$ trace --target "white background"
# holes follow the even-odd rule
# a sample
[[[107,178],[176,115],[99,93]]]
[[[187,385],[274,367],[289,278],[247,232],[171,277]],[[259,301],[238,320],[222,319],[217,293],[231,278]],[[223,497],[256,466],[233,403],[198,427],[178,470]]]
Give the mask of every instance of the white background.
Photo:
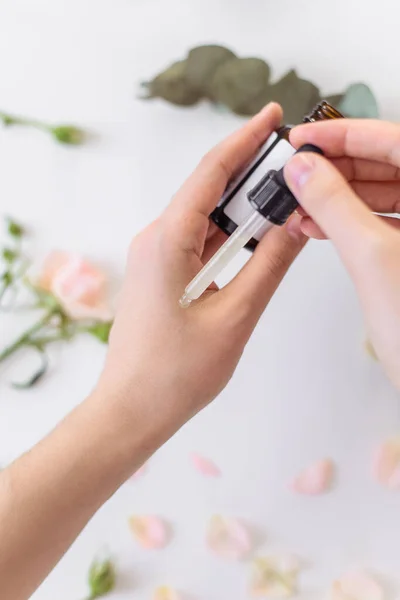
[[[244,518],[261,533],[260,555],[282,550],[298,553],[309,565],[302,578],[302,599],[321,599],[331,580],[353,566],[369,567],[391,585],[400,580],[399,526],[400,497],[377,487],[370,477],[370,457],[375,444],[400,428],[398,395],[363,349],[364,326],[351,284],[329,243],[312,243],[293,267],[256,330],[232,382],[219,398],[180,432],[152,459],[147,476],[126,484],[96,516],[36,595],[35,600],[78,600],[86,595],[85,576],[93,555],[106,544],[114,554],[121,571],[120,584],[112,599],[150,598],[153,587],[167,582],[186,592],[189,600],[245,599],[249,565],[227,564],[207,554],[203,540],[207,518],[215,512]],[[258,55],[270,61],[276,78],[295,65],[300,74],[317,82],[325,93],[338,92],[354,81],[369,82],[377,95],[384,118],[399,118],[400,63],[397,1],[366,2],[337,0],[333,3],[301,0],[95,0],[2,0],[0,7],[0,109],[57,122],[73,122],[95,132],[96,140],[80,149],[62,148],[40,133],[20,129],[0,130],[0,209],[29,225],[32,232],[30,248],[38,259],[54,247],[76,250],[103,263],[117,278],[121,276],[129,239],[159,213],[204,152],[241,123],[237,117],[220,113],[205,103],[185,111],[158,101],[147,103],[136,100],[137,85],[185,53],[190,46],[206,42],[223,42],[243,55]],[[105,349],[90,339],[82,339],[53,353],[52,373],[37,389],[24,393],[11,390],[6,382],[18,373],[15,367],[0,372],[0,462],[4,465],[32,445],[91,390],[102,364]],[[287,483],[303,466],[326,455],[336,459],[339,468],[337,486],[330,495],[313,499],[293,496]],[[127,516],[132,513],[154,513],[165,517],[175,530],[171,546],[156,554],[139,551],[128,531]],[[220,480],[205,480],[191,469],[188,456],[194,450],[214,458],[224,474]],[[21,320],[10,325],[0,320],[2,343],[22,326]]]

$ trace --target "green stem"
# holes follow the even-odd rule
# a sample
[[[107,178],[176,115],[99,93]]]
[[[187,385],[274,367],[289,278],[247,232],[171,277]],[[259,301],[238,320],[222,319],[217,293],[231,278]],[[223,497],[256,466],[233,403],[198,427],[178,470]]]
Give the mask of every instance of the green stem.
[[[39,129],[43,129],[47,131],[51,130],[51,126],[39,121],[9,114],[4,112],[0,112],[0,120],[2,120],[5,125],[20,125],[32,127]]]
[[[0,309],[3,308],[1,305],[4,296],[8,289],[15,287],[19,280],[24,277],[27,271],[30,264],[28,260],[23,256],[21,256],[21,241],[20,238],[17,242],[16,249],[17,256],[15,264],[9,265],[7,269],[3,274],[10,276],[7,278],[0,291]],[[12,270],[12,267],[17,268],[14,274]]]
[[[59,341],[67,340],[70,339],[64,335],[66,334],[61,333],[60,334],[52,336],[45,336],[34,338],[34,340],[30,340],[29,345],[31,345],[39,349],[39,348],[43,348],[49,344]]]
[[[0,304],[8,288],[10,287],[11,283],[7,281],[7,282],[3,284],[2,289],[0,291]]]
[[[32,326],[13,342],[0,353],[0,363],[4,361],[8,358],[14,353],[18,350],[25,345],[30,345],[33,343],[32,336],[33,336],[44,327],[45,327],[53,316],[57,313],[57,309],[52,309],[47,313]]]

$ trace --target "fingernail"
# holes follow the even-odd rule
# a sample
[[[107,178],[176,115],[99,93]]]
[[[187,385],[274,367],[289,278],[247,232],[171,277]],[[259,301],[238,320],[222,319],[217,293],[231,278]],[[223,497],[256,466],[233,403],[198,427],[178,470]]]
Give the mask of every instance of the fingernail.
[[[284,169],[285,179],[289,185],[294,191],[298,190],[299,192],[306,183],[315,165],[314,156],[310,153],[299,153],[294,156],[287,164]]]

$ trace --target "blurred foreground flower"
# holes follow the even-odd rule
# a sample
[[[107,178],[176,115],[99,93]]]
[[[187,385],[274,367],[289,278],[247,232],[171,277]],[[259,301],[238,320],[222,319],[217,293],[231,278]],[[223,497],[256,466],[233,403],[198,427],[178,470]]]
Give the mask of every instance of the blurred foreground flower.
[[[159,549],[165,547],[168,542],[168,533],[166,524],[161,518],[151,515],[147,515],[143,516],[133,516],[129,518],[129,525],[133,535],[140,546],[145,549]]]
[[[153,600],[180,600],[180,597],[176,590],[170,587],[166,586],[161,586],[157,588],[156,589],[154,593]]]
[[[388,439],[377,448],[374,455],[372,468],[375,479],[382,485],[392,490],[400,490],[400,437]]]
[[[4,126],[21,125],[31,127],[48,132],[49,132],[54,139],[62,144],[75,145],[81,145],[85,140],[87,136],[83,130],[72,125],[51,125],[43,122],[9,114],[4,112],[0,112],[0,121],[2,121]]]
[[[327,492],[331,487],[334,475],[334,471],[335,467],[333,461],[329,459],[322,459],[309,466],[298,475],[294,480],[291,485],[292,490],[300,494],[311,495],[318,495]]]
[[[286,556],[274,556],[266,558],[258,558],[253,561],[253,570],[251,578],[250,591],[252,596],[269,598],[273,599],[278,598],[289,598],[297,593],[297,581],[299,570],[299,563],[296,557],[290,555]]]
[[[240,560],[246,557],[250,552],[252,548],[252,542],[250,533],[243,523],[237,519],[218,515],[214,515],[209,521],[206,539],[208,547],[216,554],[224,558],[232,560]]]
[[[107,302],[107,280],[103,272],[79,256],[70,253],[58,251],[52,252],[45,261],[38,277],[34,279],[26,277],[30,263],[23,254],[21,248],[24,231],[22,227],[14,221],[8,220],[9,243],[2,249],[4,271],[0,275],[0,309],[11,311],[18,308],[16,300],[22,291],[29,293],[30,303],[26,308],[40,311],[40,318],[12,343],[0,351],[0,363],[8,359],[22,348],[32,348],[40,354],[41,366],[26,382],[14,386],[21,388],[31,387],[41,379],[47,370],[48,363],[45,351],[48,345],[57,341],[68,341],[80,333],[89,333],[103,343],[107,343],[112,323],[112,314]],[[11,298],[11,302],[5,303],[6,298]]]
[[[384,593],[382,587],[371,577],[365,573],[361,572],[354,572],[344,576],[333,583],[330,593],[329,600],[384,600]]]
[[[95,560],[90,567],[88,579],[90,588],[90,594],[87,600],[92,600],[106,595],[115,588],[116,574],[115,567],[112,561],[110,559],[102,561]]]
[[[59,251],[53,251],[46,259],[36,285],[38,289],[50,293],[55,297],[66,314],[72,319],[94,319],[102,321],[110,320],[111,316],[110,310],[107,304],[107,280],[104,273],[99,269],[79,256],[71,253]]]
[[[194,468],[201,474],[205,476],[214,477],[219,477],[221,474],[221,472],[217,465],[210,459],[196,453],[192,453],[190,458]]]

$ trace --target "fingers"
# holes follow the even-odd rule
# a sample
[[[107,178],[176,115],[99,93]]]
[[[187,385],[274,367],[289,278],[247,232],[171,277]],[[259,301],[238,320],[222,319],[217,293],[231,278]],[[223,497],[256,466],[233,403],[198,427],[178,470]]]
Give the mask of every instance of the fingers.
[[[322,240],[327,239],[326,236],[319,226],[309,217],[303,217],[299,224],[299,228],[302,233],[308,237],[313,239]],[[380,220],[395,229],[400,230],[400,218],[387,217],[378,215]]]
[[[233,175],[252,158],[260,147],[281,122],[282,113],[278,104],[271,103],[239,130],[218,145],[204,157],[197,168],[184,184],[162,216],[162,251],[174,266],[174,281],[187,284],[196,273],[203,252],[209,225],[209,214],[214,209]]]
[[[400,181],[350,181],[350,185],[353,190],[374,213],[400,214]],[[298,212],[303,218],[300,224],[301,231],[309,237],[317,239],[325,239],[326,237],[318,225],[313,221],[302,207],[298,207]],[[400,221],[389,217],[387,222],[395,228],[399,227]],[[332,161],[336,167],[336,161]]]
[[[319,240],[323,240],[327,239],[325,234],[319,226],[309,217],[303,217],[300,222],[299,227],[302,233],[308,237]]]
[[[294,156],[285,167],[285,180],[302,206],[327,237],[331,239],[339,251],[345,263],[350,269],[362,259],[363,251],[380,236],[384,236],[390,228],[373,215],[353,191],[348,183],[333,165],[326,159],[316,154],[302,153]]]
[[[348,182],[354,191],[373,212],[388,213],[400,213],[400,181],[364,181],[352,180]],[[297,211],[306,216],[304,209],[299,208]],[[336,167],[335,161],[331,163]]]
[[[241,318],[251,330],[258,320],[292,263],[308,240],[299,230],[292,221],[291,227],[275,227],[269,231],[258,245],[253,255],[233,280],[218,293],[217,301],[224,302],[224,307],[228,314]],[[301,218],[296,215],[291,218],[296,221]]]
[[[332,162],[335,166],[343,175],[349,181],[355,180],[364,181],[387,181],[400,182],[400,171],[399,167],[373,160],[358,158],[354,158],[347,156],[343,156],[336,158],[332,158]]]
[[[279,125],[282,117],[282,111],[278,104],[270,103],[263,110],[240,129],[212,149],[202,160],[194,172],[187,180],[178,192],[170,205],[170,210],[188,212],[195,211],[207,217],[215,207],[233,175],[252,158],[259,148]]]
[[[352,181],[351,186],[354,191],[365,203],[372,211],[384,213],[400,213],[400,182],[388,181],[383,182],[369,181]]]
[[[311,143],[321,148],[328,157],[337,157],[346,156],[371,160],[390,164],[395,167],[400,167],[400,125],[377,120],[359,119],[339,119],[337,120],[301,125],[293,129],[290,136],[291,141],[296,148],[305,143]]]

